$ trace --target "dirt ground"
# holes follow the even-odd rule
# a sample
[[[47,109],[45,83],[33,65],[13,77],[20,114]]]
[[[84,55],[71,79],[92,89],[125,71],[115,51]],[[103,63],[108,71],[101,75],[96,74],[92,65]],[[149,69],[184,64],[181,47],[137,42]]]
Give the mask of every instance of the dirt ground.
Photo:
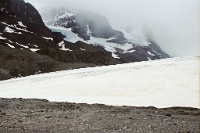
[[[159,109],[154,107],[148,107],[108,106],[100,104],[92,104],[92,105],[81,103],[80,104],[63,102],[62,103],[50,102],[46,100],[40,99],[10,99],[0,98],[0,132],[3,133],[84,133],[99,133],[103,132],[110,133],[116,133],[120,132],[129,133],[192,133],[200,133],[200,109],[184,107],[175,107]]]

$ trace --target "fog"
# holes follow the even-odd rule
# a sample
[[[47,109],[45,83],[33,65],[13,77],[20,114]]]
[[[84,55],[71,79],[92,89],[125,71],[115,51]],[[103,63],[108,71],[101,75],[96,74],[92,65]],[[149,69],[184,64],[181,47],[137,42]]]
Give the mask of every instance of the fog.
[[[48,8],[61,7],[65,7],[69,9],[76,10],[86,10],[96,12],[101,14],[107,17],[111,24],[113,28],[117,29],[124,24],[145,25],[150,28],[153,32],[155,41],[160,45],[162,49],[168,53],[173,56],[184,56],[199,55],[200,33],[200,0],[24,0],[27,2],[31,3],[41,12]]]

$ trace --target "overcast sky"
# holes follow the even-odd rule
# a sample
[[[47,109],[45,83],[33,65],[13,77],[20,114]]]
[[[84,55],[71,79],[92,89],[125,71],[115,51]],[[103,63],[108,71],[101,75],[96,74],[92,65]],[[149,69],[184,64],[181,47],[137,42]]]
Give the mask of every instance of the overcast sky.
[[[50,8],[55,7],[59,7],[63,6],[69,9],[81,9],[97,12],[107,17],[113,27],[119,26],[125,23],[138,23],[142,25],[144,24],[148,26],[152,30],[154,34],[154,38],[163,49],[170,54],[174,55],[183,56],[195,55],[199,55],[200,35],[200,0],[24,0],[32,4],[40,11],[46,7]]]

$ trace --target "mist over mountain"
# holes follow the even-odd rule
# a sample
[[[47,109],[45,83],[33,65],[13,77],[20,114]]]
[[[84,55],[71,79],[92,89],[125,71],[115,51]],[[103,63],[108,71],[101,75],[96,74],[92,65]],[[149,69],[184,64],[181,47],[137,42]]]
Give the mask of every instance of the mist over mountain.
[[[132,29],[137,30],[137,32],[140,32],[140,28],[147,27],[152,31],[154,39],[158,42],[162,49],[171,55],[176,56],[182,56],[199,55],[199,41],[200,43],[199,34],[200,22],[199,17],[200,1],[196,0],[122,0],[108,0],[110,1],[102,0],[58,0],[60,1],[52,0],[42,0],[44,1],[36,0],[26,0],[24,1],[29,2],[35,6],[39,11],[41,13],[47,9],[52,8],[59,8],[64,7],[70,10],[84,10],[89,11],[96,12],[105,16],[111,24],[112,28],[116,30],[120,30],[128,25],[132,25]]]

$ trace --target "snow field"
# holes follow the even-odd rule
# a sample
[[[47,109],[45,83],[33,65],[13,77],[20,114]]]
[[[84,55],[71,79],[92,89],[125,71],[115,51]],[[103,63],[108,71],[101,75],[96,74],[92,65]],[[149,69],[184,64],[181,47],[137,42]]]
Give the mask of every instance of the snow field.
[[[22,78],[12,79],[0,82],[0,97],[9,98],[44,98],[53,101],[62,101],[84,103],[99,103],[111,105],[147,106],[155,106],[160,108],[165,107],[178,106],[199,107],[199,58],[195,57],[190,57],[186,58],[176,58],[152,61],[106,66],[101,67],[85,68],[74,70],[61,71],[31,76]]]

